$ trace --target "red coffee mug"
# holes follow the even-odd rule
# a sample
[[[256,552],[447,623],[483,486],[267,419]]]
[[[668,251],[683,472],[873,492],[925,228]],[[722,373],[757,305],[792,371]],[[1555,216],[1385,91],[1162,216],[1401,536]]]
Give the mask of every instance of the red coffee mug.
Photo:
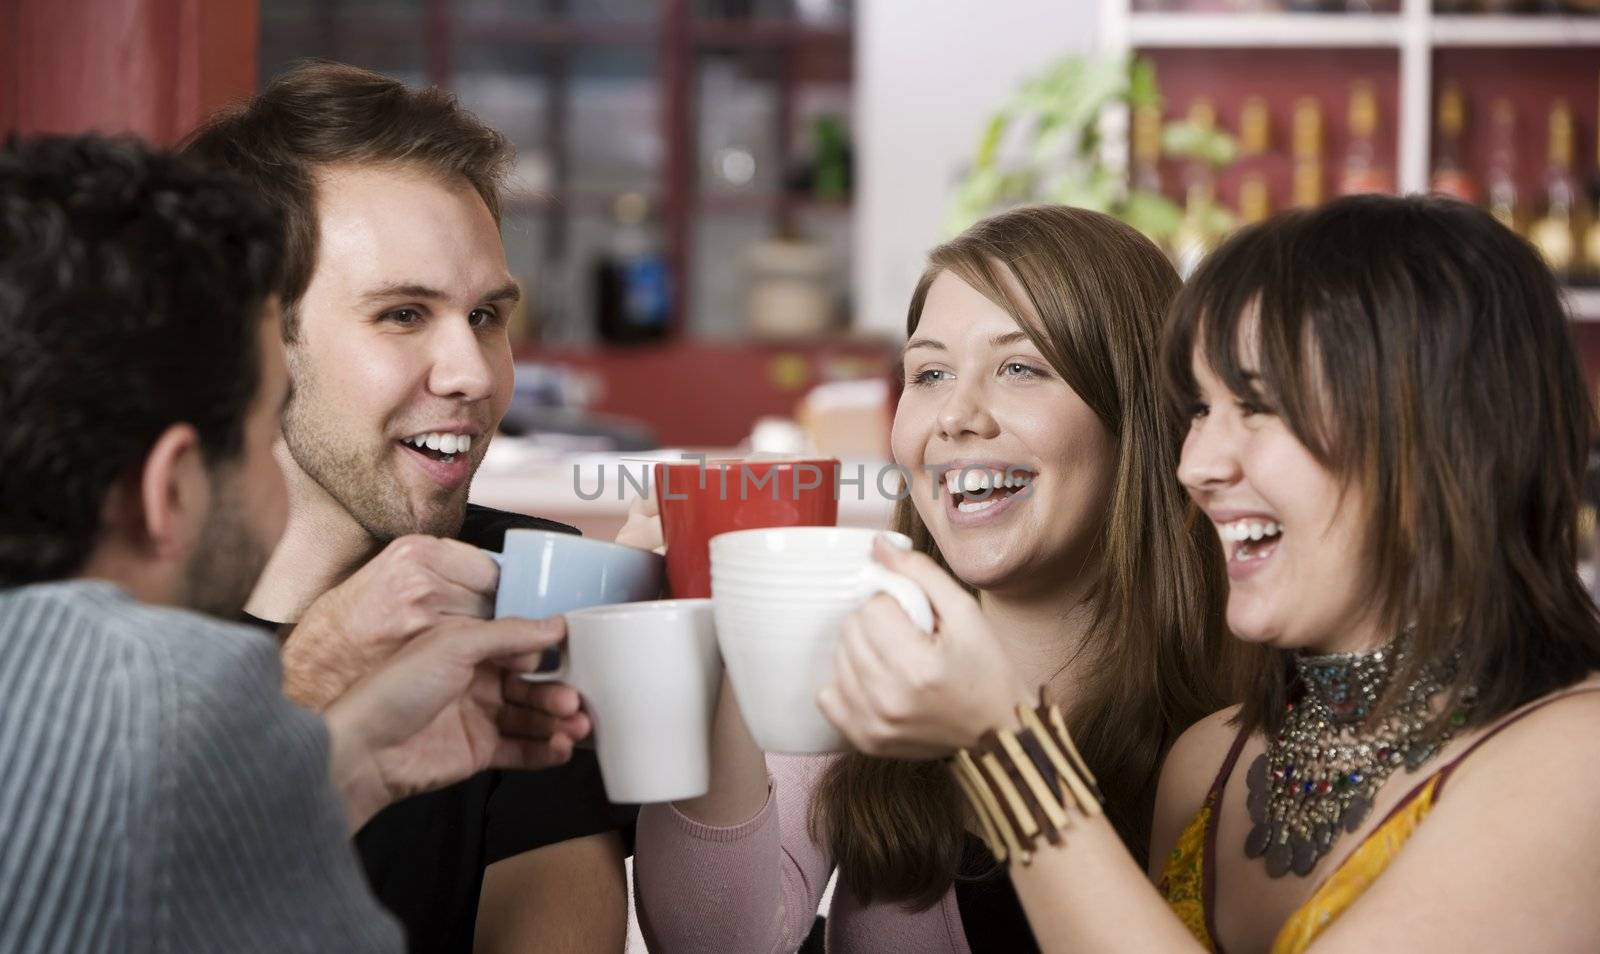
[[[706,598],[711,596],[709,541],[715,535],[736,530],[789,526],[834,526],[837,522],[840,461],[836,459],[809,460],[724,460],[704,462],[656,463],[653,474],[665,542],[669,591],[674,598]]]

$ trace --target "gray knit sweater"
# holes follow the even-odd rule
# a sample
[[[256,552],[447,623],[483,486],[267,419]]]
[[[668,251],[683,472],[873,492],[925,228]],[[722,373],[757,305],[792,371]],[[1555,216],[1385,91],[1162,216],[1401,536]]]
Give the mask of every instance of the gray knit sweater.
[[[0,952],[192,952],[397,951],[403,947],[399,928],[370,895],[347,837],[340,804],[328,778],[327,734],[320,720],[283,699],[275,645],[258,631],[178,610],[143,605],[105,581],[74,581],[0,591]]]

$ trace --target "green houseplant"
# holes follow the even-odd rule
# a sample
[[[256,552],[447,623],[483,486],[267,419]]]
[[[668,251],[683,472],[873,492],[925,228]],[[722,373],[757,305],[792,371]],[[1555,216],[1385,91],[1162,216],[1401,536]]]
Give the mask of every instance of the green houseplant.
[[[968,170],[957,181],[947,211],[945,229],[952,235],[989,214],[1022,204],[1051,203],[1076,206],[1115,215],[1166,247],[1170,245],[1186,213],[1162,193],[1129,185],[1126,153],[1126,118],[1135,108],[1160,106],[1162,101],[1153,64],[1143,59],[1070,56],[1061,58],[1023,81],[988,120]],[[1232,137],[1220,131],[1180,120],[1166,123],[1161,136],[1164,155],[1203,165],[1212,171],[1233,163],[1236,151]],[[1200,216],[1206,230],[1220,236],[1233,226],[1231,213],[1211,202],[1206,209],[1189,210],[1190,217]]]

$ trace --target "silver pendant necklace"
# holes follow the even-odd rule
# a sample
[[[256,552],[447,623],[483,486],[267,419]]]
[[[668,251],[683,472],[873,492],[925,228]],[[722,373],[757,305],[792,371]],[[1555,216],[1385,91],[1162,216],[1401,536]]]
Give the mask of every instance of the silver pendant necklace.
[[[1454,659],[1425,667],[1416,681],[1408,685],[1388,713],[1373,726],[1365,725],[1388,686],[1392,673],[1406,657],[1408,639],[1403,635],[1383,648],[1369,652],[1295,656],[1297,675],[1282,725],[1247,771],[1247,807],[1252,826],[1243,845],[1248,859],[1264,858],[1269,877],[1307,876],[1345,833],[1357,831],[1370,813],[1375,793],[1394,771],[1402,765],[1411,773],[1432,758],[1464,721],[1472,692],[1462,692],[1462,707],[1445,720],[1438,720],[1431,708],[1432,698],[1452,683],[1457,669]]]

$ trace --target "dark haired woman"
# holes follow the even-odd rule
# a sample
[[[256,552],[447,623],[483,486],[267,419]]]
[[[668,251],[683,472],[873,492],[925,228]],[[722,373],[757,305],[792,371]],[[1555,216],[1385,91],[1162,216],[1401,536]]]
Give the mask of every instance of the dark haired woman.
[[[1227,643],[1221,624],[1222,557],[1213,534],[1194,523],[1180,486],[1172,478],[1179,433],[1161,407],[1154,356],[1160,320],[1179,285],[1175,272],[1151,243],[1110,217],[1080,210],[1041,207],[1016,210],[984,221],[935,251],[910,303],[903,391],[891,440],[896,462],[914,476],[895,521],[923,553],[962,581],[1004,643],[991,663],[992,676],[1011,685],[1041,686],[1070,707],[1069,718],[1101,780],[1117,834],[1143,855],[1160,757],[1183,730],[1222,702],[1215,670]],[[636,859],[641,923],[655,951],[794,951],[806,938],[831,871],[840,875],[828,917],[828,951],[1016,951],[1033,945],[1018,904],[970,825],[955,781],[939,766],[867,757],[761,757],[730,703],[720,707],[711,793],[701,799],[642,810]],[[1009,471],[1027,480],[1020,489],[992,479]]]
[[[1240,233],[1214,254],[1182,293],[1164,339],[1168,381],[1191,417],[1178,474],[1228,550],[1228,626],[1254,650],[1243,705],[1206,718],[1177,741],[1161,774],[1148,881],[1098,812],[1091,769],[1074,758],[1068,729],[1031,710],[1009,683],[981,678],[1001,644],[961,590],[920,555],[883,553],[886,564],[923,582],[941,618],[935,640],[911,631],[899,612],[874,602],[848,625],[824,709],[863,750],[922,758],[959,750],[954,763],[1046,949],[1084,951],[1600,950],[1600,732],[1600,623],[1575,571],[1576,513],[1592,421],[1554,280],[1532,250],[1482,211],[1445,199],[1360,197],[1281,217]],[[982,711],[986,714],[954,727],[948,713]]]

